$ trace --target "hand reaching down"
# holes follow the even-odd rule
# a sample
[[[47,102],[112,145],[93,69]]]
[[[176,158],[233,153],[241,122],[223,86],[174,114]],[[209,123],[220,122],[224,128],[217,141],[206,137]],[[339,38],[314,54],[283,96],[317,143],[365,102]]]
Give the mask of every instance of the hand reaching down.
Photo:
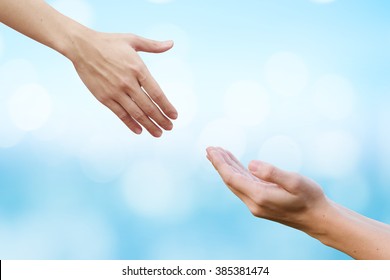
[[[165,96],[163,92],[137,53],[139,51],[154,53],[160,53],[172,49],[173,41],[159,42],[147,39],[131,34],[101,33],[88,28],[60,13],[42,0],[0,0],[0,21],[23,34],[61,53],[72,61],[81,79],[96,98],[115,113],[132,131],[138,134],[142,132],[142,126],[146,128],[153,136],[158,137],[162,135],[162,129],[171,130],[173,126],[171,120],[177,118],[177,112]]]
[[[159,53],[172,49],[173,41],[160,42],[154,41],[130,34],[113,34],[90,31],[88,35],[75,41],[73,52],[68,56],[72,61],[81,79],[98,100],[110,109],[135,133],[140,134],[142,130],[141,126],[145,127],[149,133],[156,137],[161,136],[162,132],[161,128],[165,130],[171,130],[173,125],[170,119],[177,119],[177,112],[165,96],[158,84],[151,75],[148,69],[139,56],[136,51]]]

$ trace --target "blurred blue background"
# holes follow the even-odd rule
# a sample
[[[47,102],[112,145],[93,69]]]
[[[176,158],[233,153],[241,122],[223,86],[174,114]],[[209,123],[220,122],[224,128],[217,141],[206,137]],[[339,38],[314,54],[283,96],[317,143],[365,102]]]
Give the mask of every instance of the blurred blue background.
[[[322,245],[305,234],[272,222],[254,218],[245,207],[223,184],[205,157],[205,146],[218,145],[230,149],[246,164],[252,159],[261,159],[308,176],[320,183],[330,198],[358,212],[386,223],[390,223],[390,130],[390,5],[390,1],[330,0],[225,1],[153,0],[121,1],[58,0],[49,2],[60,11],[97,30],[111,32],[130,32],[156,39],[174,39],[175,49],[163,54],[141,54],[153,74],[180,113],[173,130],[157,140],[146,134],[135,136],[107,109],[94,99],[79,79],[70,62],[60,55],[4,26],[0,26],[0,259],[346,259],[350,257]]]

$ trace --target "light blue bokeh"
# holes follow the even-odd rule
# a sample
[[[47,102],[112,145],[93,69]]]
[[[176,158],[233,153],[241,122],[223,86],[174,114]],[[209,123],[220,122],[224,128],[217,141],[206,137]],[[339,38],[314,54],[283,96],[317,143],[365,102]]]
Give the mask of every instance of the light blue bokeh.
[[[80,81],[71,64],[65,58],[4,26],[0,27],[0,259],[338,259],[349,258],[302,233],[275,223],[254,218],[245,207],[224,185],[206,159],[204,148],[208,145],[222,145],[232,150],[246,164],[252,159],[263,158],[284,168],[296,170],[318,181],[332,199],[372,218],[390,222],[390,131],[390,39],[390,1],[337,0],[326,4],[308,0],[246,1],[195,1],[183,0],[161,1],[123,1],[58,0],[49,2],[59,9],[95,29],[110,32],[129,32],[158,39],[175,39],[175,48],[166,54],[141,54],[150,70],[179,111],[179,119],[174,130],[157,140],[146,134],[139,136],[132,135],[110,111],[97,102]],[[36,84],[50,95],[44,108],[37,108],[33,119],[25,120],[15,106],[21,86]],[[250,84],[255,94],[240,94],[237,85]],[[23,130],[26,121],[35,121],[40,127],[33,130]],[[51,109],[50,116],[42,121],[41,111]],[[248,122],[242,121],[241,115],[250,116]],[[242,106],[236,112],[233,103]],[[241,96],[249,96],[250,100],[241,100]],[[256,114],[256,101],[260,112]]]

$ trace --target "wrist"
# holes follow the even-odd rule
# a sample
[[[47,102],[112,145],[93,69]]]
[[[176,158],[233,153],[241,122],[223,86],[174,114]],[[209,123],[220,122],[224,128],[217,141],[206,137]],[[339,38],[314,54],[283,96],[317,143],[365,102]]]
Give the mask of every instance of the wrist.
[[[76,22],[71,23],[68,27],[62,40],[58,41],[55,49],[74,63],[78,59],[80,50],[80,46],[84,44],[89,41],[92,36],[94,31]]]
[[[341,222],[342,224],[343,216],[337,204],[325,197],[324,201],[322,203],[321,207],[317,207],[316,209],[311,212],[310,218],[307,223],[308,225],[304,232],[323,243],[324,245],[334,247],[334,239],[335,235],[333,231],[340,227],[338,226]]]

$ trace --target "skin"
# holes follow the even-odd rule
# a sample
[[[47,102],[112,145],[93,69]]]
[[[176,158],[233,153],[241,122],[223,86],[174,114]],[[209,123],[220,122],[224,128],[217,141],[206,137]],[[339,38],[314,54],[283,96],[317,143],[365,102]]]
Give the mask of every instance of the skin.
[[[317,239],[326,245],[339,250],[356,259],[390,259],[390,226],[368,218],[341,206],[327,198],[319,185],[310,179],[299,174],[282,170],[265,162],[257,161],[251,161],[246,169],[230,152],[218,147],[208,147],[207,152],[207,157],[221,177],[228,188],[245,203],[254,216],[277,222],[300,230]]]
[[[158,137],[162,136],[162,129],[170,131],[173,127],[172,120],[176,119],[178,115],[176,110],[168,100],[137,53],[139,51],[154,53],[161,53],[171,49],[173,45],[172,41],[159,42],[140,37],[133,34],[119,34],[105,33],[94,31],[63,15],[41,0],[0,0],[0,21],[6,25],[35,40],[61,53],[72,62],[81,79],[95,97],[117,115],[130,130],[137,134],[141,134],[143,126],[152,136]]]

